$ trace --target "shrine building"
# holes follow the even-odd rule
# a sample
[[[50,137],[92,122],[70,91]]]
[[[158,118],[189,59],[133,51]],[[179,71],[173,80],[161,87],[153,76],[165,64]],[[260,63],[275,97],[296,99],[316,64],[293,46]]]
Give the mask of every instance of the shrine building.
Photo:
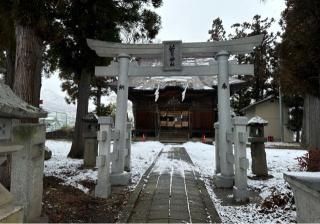
[[[153,77],[149,78],[133,77],[129,78],[129,100],[133,103],[134,126],[135,137],[140,138],[144,135],[148,138],[152,137],[163,142],[183,142],[193,138],[200,138],[204,135],[208,138],[214,138],[214,124],[218,119],[217,114],[217,76],[209,77],[191,76],[193,77]],[[231,93],[240,88],[245,82],[230,76],[230,85]]]

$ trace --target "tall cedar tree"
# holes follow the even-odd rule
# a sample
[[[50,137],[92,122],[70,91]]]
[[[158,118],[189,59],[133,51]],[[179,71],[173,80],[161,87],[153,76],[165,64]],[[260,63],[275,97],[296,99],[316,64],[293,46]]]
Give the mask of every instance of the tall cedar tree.
[[[241,55],[236,55],[237,62],[240,64],[246,64],[250,63],[254,64],[254,77],[240,76],[236,78],[243,79],[246,83],[243,87],[231,96],[231,104],[237,114],[240,114],[240,110],[248,105],[253,101],[258,101],[270,95],[277,95],[277,85],[278,63],[276,38],[279,34],[274,34],[268,30],[274,22],[274,19],[261,19],[261,16],[255,15],[251,23],[245,22],[241,24],[240,23],[232,25],[233,33],[227,36],[230,39],[236,39],[256,35],[265,34],[261,47],[257,47],[251,54]],[[226,33],[224,29],[222,21],[219,17],[213,20],[212,28],[209,31],[210,37],[209,41],[219,41],[226,40]]]
[[[292,131],[295,132],[295,140],[298,144],[300,141],[300,133],[302,128],[303,114],[303,108],[304,100],[302,96],[297,94],[292,94],[290,95],[285,95],[283,96],[283,100],[285,103],[289,108],[289,113],[287,125],[287,128]]]
[[[15,57],[15,43],[14,22],[12,12],[12,3],[9,1],[1,1],[0,4],[0,67],[1,67],[6,70],[5,71],[5,84],[6,84],[12,88],[13,88],[14,79]]]
[[[251,23],[245,22],[241,24],[233,24],[234,33],[229,35],[229,39],[233,39],[263,34],[264,36],[261,46],[255,48],[252,53],[244,55],[236,55],[236,58],[239,64],[254,64],[254,76],[248,77],[243,77],[239,76],[238,78],[247,82],[247,86],[238,91],[232,97],[231,104],[237,114],[241,114],[240,110],[248,105],[252,102],[256,102],[270,96],[278,96],[278,90],[277,78],[278,64],[277,47],[276,39],[280,33],[275,34],[269,31],[270,28],[274,22],[274,19],[261,19],[261,16],[255,15]]]
[[[319,114],[320,106],[320,44],[320,2],[312,0],[298,1],[300,0],[286,0],[286,8],[282,15],[282,24],[285,31],[282,37],[283,41],[280,48],[280,74],[281,84],[285,93],[292,98],[303,96],[305,100],[304,105],[304,111],[303,120],[304,126],[302,143],[312,149],[316,148],[320,149],[320,118]],[[299,113],[299,104],[297,103],[297,109],[295,113]]]
[[[74,136],[71,149],[68,156],[74,158],[82,158],[84,150],[83,127],[82,119],[88,111],[88,103],[90,95],[91,86],[95,65],[106,65],[110,60],[98,57],[87,45],[86,38],[108,41],[120,42],[120,28],[129,29],[133,27],[141,27],[140,33],[145,33],[149,38],[154,38],[160,28],[160,17],[152,11],[142,8],[146,5],[152,4],[155,7],[160,7],[162,0],[133,0],[129,1],[125,0],[118,1],[112,0],[69,0],[64,2],[65,6],[56,19],[62,24],[63,30],[61,33],[60,41],[55,41],[48,52],[51,69],[59,68],[60,72],[59,77],[65,81],[62,86],[70,95],[70,100],[77,99],[77,111]]]
[[[3,41],[0,45],[6,52],[7,70],[6,81],[13,89],[16,94],[27,102],[38,107],[39,103],[41,83],[41,74],[43,63],[43,55],[46,43],[53,36],[54,18],[54,10],[60,0],[2,0],[0,4],[0,21],[5,23],[1,25],[3,29],[0,39],[8,42],[3,45]],[[14,68],[13,67],[13,61],[15,61]],[[14,50],[15,50],[15,54],[13,55]]]
[[[320,44],[320,1],[306,0],[302,1],[296,0],[286,0],[286,8],[283,14],[283,24],[285,31],[282,37],[283,39],[281,46],[280,56],[281,60],[281,83],[285,91],[289,93],[298,93],[305,94],[305,93],[320,97]]]
[[[223,26],[223,22],[222,21],[219,17],[213,20],[211,29],[208,32],[210,36],[209,40],[207,41],[221,41],[226,40],[226,32]]]

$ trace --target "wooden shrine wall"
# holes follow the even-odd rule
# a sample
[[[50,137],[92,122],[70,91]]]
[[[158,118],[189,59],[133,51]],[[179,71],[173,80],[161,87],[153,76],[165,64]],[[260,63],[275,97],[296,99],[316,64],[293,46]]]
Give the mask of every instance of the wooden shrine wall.
[[[217,108],[216,92],[212,90],[205,90],[199,91],[187,90],[184,102],[181,95],[183,89],[174,87],[170,87],[160,91],[160,96],[157,102],[153,102],[155,101],[154,91],[147,91],[129,90],[129,98],[133,104],[133,112],[135,120],[135,131],[137,136],[144,134],[148,136],[153,136],[157,137],[166,128],[165,122],[161,120],[160,116],[180,113],[184,120],[180,124],[177,120],[175,125],[168,121],[168,128],[176,127],[175,130],[179,132],[182,131],[188,131],[190,137],[200,137],[204,134],[209,137],[214,137],[214,130],[213,126],[215,121],[217,120],[216,113]],[[188,112],[189,119],[187,122],[185,117]]]

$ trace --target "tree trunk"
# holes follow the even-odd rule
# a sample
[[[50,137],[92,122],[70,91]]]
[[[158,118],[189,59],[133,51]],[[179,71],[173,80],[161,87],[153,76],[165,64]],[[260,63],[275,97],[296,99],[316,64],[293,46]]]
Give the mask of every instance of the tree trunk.
[[[96,102],[97,102],[96,105],[96,111],[98,116],[101,116],[101,99],[102,91],[100,86],[97,87]]]
[[[320,108],[320,99],[314,96],[308,95],[305,96],[304,104],[303,125],[302,143],[304,147],[306,147],[309,149],[319,149],[320,151],[320,118],[319,114]]]
[[[77,110],[75,128],[72,144],[71,149],[68,155],[68,157],[75,158],[83,158],[84,148],[84,143],[83,132],[84,128],[83,124],[82,119],[88,112],[88,105],[90,90],[90,83],[91,77],[89,73],[85,70],[82,70],[78,90]]]
[[[41,83],[42,57],[44,48],[43,40],[38,36],[32,28],[27,26],[22,26],[17,23],[15,27],[16,43],[16,50],[15,71],[15,75],[14,79],[13,90],[17,95],[28,103],[37,107],[39,107],[39,103]]]
[[[6,56],[6,67],[5,84],[8,85],[12,90],[13,88],[15,72],[15,41],[12,40],[10,44],[10,46],[6,51],[7,55]]]
[[[300,141],[300,131],[296,131],[296,140],[295,138],[296,143],[299,143]]]

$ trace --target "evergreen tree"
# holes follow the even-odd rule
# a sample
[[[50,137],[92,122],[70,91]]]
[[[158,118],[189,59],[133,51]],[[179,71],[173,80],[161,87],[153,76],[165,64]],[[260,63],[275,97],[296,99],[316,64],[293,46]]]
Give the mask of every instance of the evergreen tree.
[[[12,3],[9,1],[1,1],[0,4],[0,67],[1,67],[6,70],[5,71],[5,84],[6,84],[12,88],[13,88],[14,79],[15,57],[15,41],[14,26],[14,22],[12,12]]]
[[[0,3],[0,22],[2,31],[0,34],[0,46],[1,50],[6,52],[7,70],[6,81],[13,89],[16,94],[27,102],[35,106],[39,106],[40,91],[41,85],[41,76],[43,57],[42,57],[45,49],[46,43],[53,35],[54,19],[54,11],[58,4],[59,0],[2,0]]]
[[[311,94],[320,97],[320,44],[320,2],[312,0],[298,1],[300,0],[286,0],[286,8],[283,14],[282,24],[285,30],[285,31],[282,37],[283,39],[281,46],[280,56],[281,60],[281,82],[282,86],[287,93]]]
[[[286,0],[286,9],[283,11],[281,24],[285,31],[282,37],[283,40],[280,47],[280,60],[281,64],[280,71],[280,75],[281,85],[286,95],[294,99],[296,109],[292,110],[292,117],[297,117],[297,121],[293,124],[289,122],[290,126],[294,129],[301,124],[300,119],[302,115],[300,98],[304,98],[305,102],[303,111],[304,113],[303,117],[304,123],[303,144],[313,149],[317,148],[320,149],[320,133],[319,129],[320,123],[320,118],[319,114],[320,106],[320,58],[319,54],[320,46],[320,2],[312,0],[299,1],[297,0]],[[297,95],[299,99],[296,99]]]
[[[82,136],[83,128],[82,119],[88,111],[88,102],[90,95],[92,81],[96,83],[94,75],[94,66],[99,65],[107,65],[110,59],[100,58],[87,46],[86,38],[97,39],[107,41],[120,42],[120,29],[129,29],[134,26],[144,28],[139,31],[150,38],[154,38],[160,28],[160,20],[159,16],[150,10],[144,8],[144,6],[151,3],[155,7],[160,7],[162,0],[134,0],[130,1],[100,0],[70,0],[64,2],[65,5],[57,17],[61,24],[62,29],[60,40],[53,42],[48,54],[50,63],[52,65],[51,70],[59,68],[60,72],[59,77],[65,81],[62,86],[68,93],[71,101],[76,99],[77,103],[77,111],[74,138],[69,156],[73,158],[83,158],[84,145]]]
[[[288,106],[289,110],[287,125],[287,128],[292,131],[295,132],[296,139],[295,140],[296,142],[300,142],[300,133],[302,128],[303,112],[303,108],[304,100],[302,96],[300,95],[290,95],[292,96],[285,95],[283,98],[283,102]]]
[[[212,28],[208,32],[210,35],[210,37],[208,41],[221,41],[226,40],[226,32],[223,26],[223,24],[222,20],[218,17],[219,18],[214,19],[212,23]]]
[[[236,55],[236,57],[238,64],[254,64],[254,76],[250,77],[245,77],[239,76],[238,78],[247,82],[247,85],[232,96],[231,104],[237,114],[239,114],[241,109],[247,106],[252,102],[255,102],[263,99],[271,95],[278,95],[277,74],[277,66],[278,68],[277,45],[276,40],[279,34],[280,33],[275,34],[269,31],[270,27],[274,23],[274,19],[261,19],[261,16],[255,15],[251,23],[245,22],[241,24],[235,24],[231,27],[234,29],[234,33],[229,35],[229,39],[234,39],[252,36],[261,34],[265,34],[261,46],[255,48],[252,53],[245,55]]]

